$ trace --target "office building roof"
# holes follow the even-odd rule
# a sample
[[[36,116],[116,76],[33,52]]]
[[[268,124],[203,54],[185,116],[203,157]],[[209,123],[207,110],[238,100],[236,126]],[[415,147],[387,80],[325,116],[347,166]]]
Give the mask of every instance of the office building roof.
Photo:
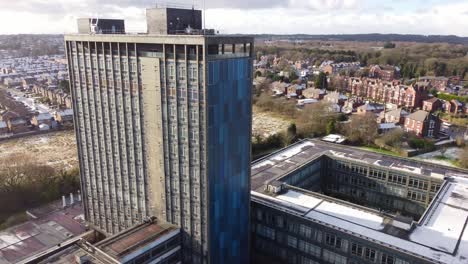
[[[401,172],[421,177],[432,177],[442,180],[447,176],[461,174],[468,174],[465,170],[433,164],[423,162],[415,160],[385,155],[352,147],[327,143],[316,140],[309,139],[297,143],[285,149],[281,150],[253,163],[251,173],[252,190],[261,190],[269,182],[279,179],[298,169],[303,166],[324,156],[347,160],[363,164]]]
[[[156,243],[167,239],[167,237],[175,232],[179,233],[179,229],[173,225],[160,223],[161,224],[148,224],[134,228],[115,236],[109,238],[96,244],[100,249],[117,259],[122,259],[139,249],[143,248],[149,244]]]
[[[38,263],[56,263],[60,264],[71,263],[75,263],[77,258],[92,264],[125,263],[132,260],[147,251],[155,248],[159,245],[164,243],[180,233],[180,229],[173,225],[161,223],[145,223],[134,227],[96,243],[88,242],[86,238],[72,238],[70,244],[64,243],[62,247],[58,247],[53,251],[42,255],[38,254]],[[92,240],[97,238],[92,236]],[[178,244],[173,246],[178,247]]]
[[[468,258],[468,172],[464,170],[453,169],[406,159],[394,157],[362,151],[358,149],[320,142],[315,140],[305,140],[254,163],[252,169],[252,199],[257,202],[272,206],[303,218],[395,250],[429,261],[437,263],[465,263]],[[291,186],[285,185],[283,190],[277,194],[268,193],[264,187],[270,182],[281,183],[281,178],[324,155],[377,166],[424,177],[433,177],[444,181],[441,188],[419,221],[414,223],[413,229],[401,230],[395,222],[402,221],[397,217],[369,208]]]

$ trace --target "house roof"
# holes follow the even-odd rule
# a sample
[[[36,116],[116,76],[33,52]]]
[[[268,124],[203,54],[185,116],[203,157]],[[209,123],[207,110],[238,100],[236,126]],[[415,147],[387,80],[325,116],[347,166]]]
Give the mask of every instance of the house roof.
[[[348,97],[338,92],[331,92],[326,95],[327,100],[329,97],[329,99],[342,100],[347,100],[348,98]]]
[[[435,103],[437,101],[438,101],[440,100],[436,97],[434,97],[432,98],[424,101],[426,102]]]
[[[20,115],[14,112],[8,111],[1,113],[1,116],[3,120],[14,119],[20,117]]]
[[[26,121],[25,120],[21,118],[16,118],[18,119],[14,119],[10,121],[10,124],[13,125],[22,125],[26,124]]]
[[[59,111],[55,114],[57,114],[63,117],[64,116],[72,116],[73,114],[73,110],[71,109],[64,109],[66,110]]]
[[[398,109],[391,110],[387,112],[386,111],[386,116],[393,116],[397,117],[406,116],[409,114],[406,111],[401,108],[396,108]]]
[[[36,116],[37,121],[38,120],[48,120],[52,119],[52,115],[48,113],[42,113]]]
[[[409,115],[408,118],[414,120],[423,122],[429,116],[429,112],[423,111],[424,110],[419,110]]]
[[[379,110],[383,110],[384,106],[379,104],[367,103],[359,107],[358,108],[358,109],[362,109],[368,111]]]
[[[394,123],[382,123],[380,124],[379,125],[379,129],[385,130],[388,129],[392,129],[397,128],[397,125]]]

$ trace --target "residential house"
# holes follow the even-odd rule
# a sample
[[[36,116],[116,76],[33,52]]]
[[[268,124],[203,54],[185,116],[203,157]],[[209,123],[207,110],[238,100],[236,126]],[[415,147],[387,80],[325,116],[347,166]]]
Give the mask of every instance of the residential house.
[[[384,110],[384,106],[380,104],[371,103],[367,103],[357,108],[357,113],[363,115],[367,114],[368,113],[372,113],[376,114],[381,112]]]
[[[29,76],[28,77],[24,77],[22,80],[22,85],[24,89],[29,89],[33,88],[34,83],[36,82],[36,78]]]
[[[397,109],[390,110],[385,112],[381,112],[379,116],[379,123],[386,123],[403,124],[405,120],[405,118],[410,114],[401,108],[397,108]]]
[[[427,137],[432,138],[437,137],[440,131],[441,123],[439,117],[434,115],[429,112],[421,110],[418,110],[408,116],[405,120],[404,128],[406,132],[410,132],[420,137]]]
[[[3,121],[0,121],[0,135],[8,133],[9,131],[8,127],[7,122]]]
[[[69,125],[73,125],[73,110],[71,109],[65,109],[67,110],[58,111],[54,113],[54,119],[61,125],[65,126]]]
[[[329,75],[333,75],[337,74],[341,72],[345,72],[348,73],[352,71],[358,71],[360,68],[360,63],[358,62],[349,62],[351,63],[346,62],[342,62],[340,63],[332,63],[324,66],[322,69],[323,72]]]
[[[378,65],[374,65],[370,67],[369,73],[369,77],[373,78],[380,79],[387,81],[391,81],[395,79],[399,79],[400,77],[400,71],[399,67],[388,65],[382,66]]]
[[[443,108],[446,113],[455,114],[463,113],[464,111],[464,104],[460,102],[457,100],[454,99],[450,101],[445,101]]]
[[[13,78],[7,77],[9,78],[5,78],[3,84],[4,82],[4,85],[8,87],[12,87],[15,86],[20,85],[22,84],[22,80],[19,78]]]
[[[424,100],[423,103],[423,108],[421,108],[425,111],[432,112],[442,109],[443,105],[442,101],[439,99],[435,97],[432,98],[427,100]]]
[[[453,109],[452,113],[457,114],[462,113],[463,111],[464,104],[461,102],[457,100],[454,99],[450,101],[450,102],[452,106],[452,111]]]
[[[0,111],[0,121],[5,121],[5,122],[11,119],[14,119],[20,117],[19,114],[16,113],[11,111],[5,110],[7,111]]]
[[[421,108],[423,104],[423,101],[428,99],[429,95],[430,83],[424,82],[418,82],[408,87],[406,91],[405,97],[404,102],[405,100],[405,106],[412,108]]]
[[[10,118],[7,122],[8,128],[11,133],[22,133],[29,132],[30,130],[28,123],[26,120],[20,117],[17,118],[11,119]]]
[[[354,78],[350,78],[349,85],[352,95],[371,99],[378,102],[382,102],[391,103],[401,107],[417,108],[422,106],[422,101],[429,98],[429,93],[430,83],[418,83],[409,87],[401,84],[400,81],[396,80],[390,82],[377,79],[364,78],[360,79]]]
[[[421,82],[426,82],[439,91],[444,91],[449,87],[450,81],[449,83],[449,78],[445,77],[423,76],[425,77],[420,77],[419,80]]]
[[[41,124],[46,124],[50,126],[52,126],[53,122],[53,117],[51,114],[47,113],[40,113],[40,114],[33,116],[33,118],[31,120],[31,124],[37,127]]]
[[[333,91],[324,96],[324,101],[342,106],[343,106],[348,97],[336,91]]]
[[[291,85],[287,87],[287,94],[288,98],[293,97],[297,97],[302,95],[302,91],[305,89],[305,85],[301,85],[295,84],[296,85]]]
[[[275,81],[277,82],[273,82],[271,85],[272,90],[275,95],[284,95],[288,93],[288,92],[287,88],[291,85],[288,83],[281,82]]]
[[[342,110],[343,113],[350,114],[355,111],[356,111],[357,107],[364,105],[364,101],[359,97],[355,97],[348,99],[345,103]]]
[[[322,100],[326,94],[326,91],[322,89],[308,88],[304,90],[303,89],[302,94],[305,98],[310,99]]]

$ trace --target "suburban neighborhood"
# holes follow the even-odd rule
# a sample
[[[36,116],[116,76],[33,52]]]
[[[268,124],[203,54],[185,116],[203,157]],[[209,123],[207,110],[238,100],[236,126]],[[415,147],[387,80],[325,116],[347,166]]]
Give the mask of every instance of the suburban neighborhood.
[[[73,116],[71,96],[68,85],[68,74],[66,61],[62,55],[43,55],[45,56],[13,58],[6,57],[0,60],[0,86],[4,89],[0,89],[0,138],[15,136],[25,135],[37,132],[44,132],[73,127]]]

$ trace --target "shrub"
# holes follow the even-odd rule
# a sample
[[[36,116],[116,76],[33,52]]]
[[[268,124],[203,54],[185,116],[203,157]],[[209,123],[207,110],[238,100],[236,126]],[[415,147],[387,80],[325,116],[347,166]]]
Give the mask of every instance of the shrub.
[[[282,134],[274,134],[264,139],[259,135],[254,136],[255,140],[252,144],[252,152],[253,156],[255,156],[264,152],[277,149],[284,147],[284,144],[285,140]]]
[[[433,142],[425,139],[415,138],[413,138],[408,141],[408,145],[412,148],[418,149],[426,151],[431,151],[435,149],[435,146]]]

